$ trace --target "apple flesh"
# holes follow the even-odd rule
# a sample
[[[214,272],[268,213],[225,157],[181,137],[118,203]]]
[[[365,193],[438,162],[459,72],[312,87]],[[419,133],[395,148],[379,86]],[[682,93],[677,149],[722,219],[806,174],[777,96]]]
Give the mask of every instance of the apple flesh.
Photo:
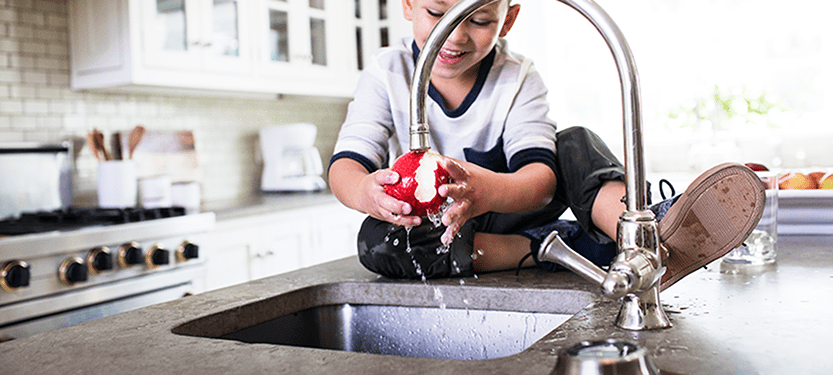
[[[393,165],[392,170],[399,174],[400,178],[397,183],[384,186],[387,194],[410,205],[412,209],[410,215],[423,217],[437,212],[446,199],[440,196],[437,190],[439,186],[447,183],[450,178],[449,172],[440,164],[442,159],[439,155],[429,152],[411,151],[399,157]]]

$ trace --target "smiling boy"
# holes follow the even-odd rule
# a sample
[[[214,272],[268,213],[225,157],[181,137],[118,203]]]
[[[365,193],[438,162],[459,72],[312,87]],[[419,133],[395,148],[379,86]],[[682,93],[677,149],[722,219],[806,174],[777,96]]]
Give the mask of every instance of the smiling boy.
[[[615,238],[619,215],[626,209],[621,200],[625,193],[623,168],[601,140],[586,128],[572,128],[556,133],[556,124],[548,118],[547,89],[531,61],[508,50],[504,36],[510,31],[520,11],[520,5],[501,0],[485,5],[461,23],[447,38],[433,67],[426,109],[433,151],[445,156],[444,163],[453,181],[440,187],[439,194],[453,200],[438,226],[410,214],[410,206],[385,194],[384,186],[398,182],[399,176],[388,168],[394,157],[408,151],[410,85],[416,59],[434,25],[456,0],[402,0],[405,18],[413,23],[414,37],[379,51],[362,75],[338,139],[328,173],[332,191],[343,204],[369,215],[358,236],[359,259],[368,269],[392,278],[447,277],[512,267],[527,254],[534,253],[544,236],[556,228],[565,240],[594,263],[607,266],[617,250],[611,238]],[[715,195],[715,170],[699,180],[696,191],[687,191],[685,204],[671,206],[677,222],[696,212],[701,197]],[[735,164],[719,168],[722,174],[740,180],[750,207],[762,206],[748,172]],[[693,258],[714,259],[737,245],[728,236],[719,243],[701,247]],[[692,271],[689,257],[678,267],[672,267],[674,256],[668,258],[673,281]],[[738,219],[737,231],[748,233],[755,211],[745,220]],[[560,221],[559,216],[570,207],[578,221]],[[690,240],[679,233],[673,242]],[[723,220],[720,212],[709,219]],[[664,204],[662,215],[673,202]],[[744,200],[733,195],[732,200]]]

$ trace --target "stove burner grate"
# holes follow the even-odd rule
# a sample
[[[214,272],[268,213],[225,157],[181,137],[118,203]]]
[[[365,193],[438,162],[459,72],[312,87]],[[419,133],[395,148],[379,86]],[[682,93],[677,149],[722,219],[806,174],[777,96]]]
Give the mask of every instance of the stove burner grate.
[[[0,221],[0,235],[17,235],[46,232],[60,230],[71,230],[90,226],[122,224],[182,216],[186,214],[183,207],[174,206],[172,207],[150,208],[94,208],[72,207],[50,211],[43,211],[23,213],[18,218],[8,219]]]

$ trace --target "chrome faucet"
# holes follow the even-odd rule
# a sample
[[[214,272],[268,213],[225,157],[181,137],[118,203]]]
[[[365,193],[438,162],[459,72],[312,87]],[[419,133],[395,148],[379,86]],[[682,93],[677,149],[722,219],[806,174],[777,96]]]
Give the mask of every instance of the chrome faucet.
[[[631,330],[657,329],[670,327],[671,323],[662,309],[659,298],[659,287],[661,276],[665,271],[660,246],[656,219],[651,211],[647,209],[647,202],[642,141],[642,124],[640,94],[638,76],[632,53],[621,31],[606,12],[592,0],[559,0],[577,11],[593,24],[603,37],[612,53],[619,73],[623,103],[626,199],[626,211],[620,216],[617,231],[618,252],[607,273],[568,247],[555,232],[551,233],[541,245],[538,255],[539,260],[559,263],[587,280],[600,286],[602,294],[615,299],[622,298],[623,303],[615,322],[618,327]],[[410,130],[410,147],[412,151],[430,149],[429,129],[425,112],[426,101],[433,64],[446,40],[459,24],[480,8],[497,0],[461,0],[449,9],[430,33],[416,63],[410,98],[411,121]]]

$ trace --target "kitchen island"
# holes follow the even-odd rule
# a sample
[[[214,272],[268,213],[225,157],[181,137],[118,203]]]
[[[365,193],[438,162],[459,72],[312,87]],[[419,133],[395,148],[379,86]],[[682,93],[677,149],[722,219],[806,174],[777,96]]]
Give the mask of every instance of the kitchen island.
[[[392,281],[369,273],[352,257],[169,302],[22,339],[0,343],[0,374],[60,373],[187,374],[270,373],[305,374],[333,373],[350,374],[461,374],[550,374],[561,350],[581,341],[610,338],[627,340],[646,348],[654,364],[665,373],[735,374],[762,373],[826,374],[833,371],[833,359],[824,340],[833,336],[830,314],[833,307],[833,236],[783,236],[779,239],[778,262],[772,267],[737,273],[722,273],[719,260],[698,271],[661,293],[661,298],[674,327],[659,331],[631,332],[612,326],[620,304],[592,293],[594,288],[570,272],[548,274],[535,269],[484,274],[474,278],[427,281]],[[232,311],[314,285],[345,284],[345,293],[360,293],[349,288],[370,284],[405,285],[415,291],[410,298],[423,298],[426,305],[436,304],[436,288],[466,291],[459,294],[446,292],[444,304],[452,306],[460,295],[476,300],[480,289],[499,288],[506,299],[523,306],[525,290],[576,290],[585,307],[523,352],[507,357],[474,361],[442,360],[381,355],[243,342],[173,334],[171,330],[193,320]],[[375,296],[382,299],[402,296]]]

